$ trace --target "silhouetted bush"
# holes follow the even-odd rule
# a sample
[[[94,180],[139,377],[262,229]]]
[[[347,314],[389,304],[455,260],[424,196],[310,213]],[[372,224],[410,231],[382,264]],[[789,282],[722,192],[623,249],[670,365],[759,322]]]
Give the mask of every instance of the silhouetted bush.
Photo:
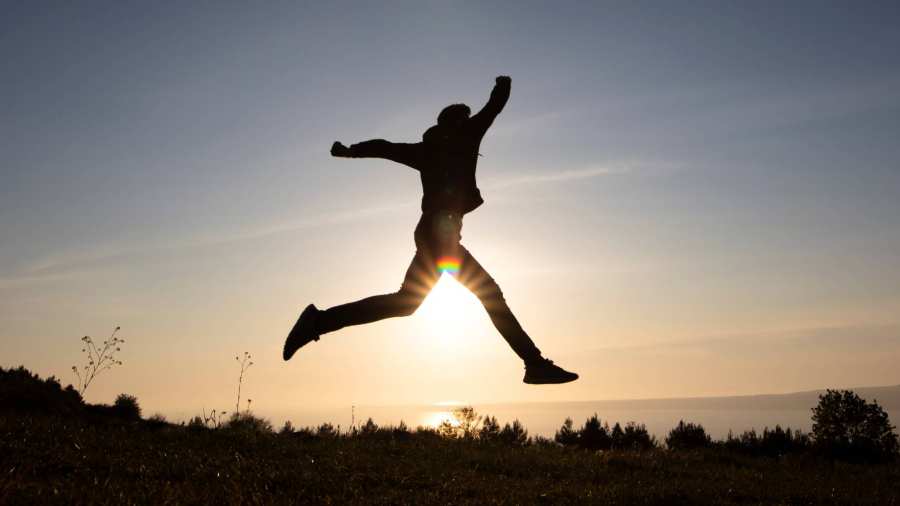
[[[497,440],[506,444],[523,446],[528,444],[528,432],[517,418],[512,424],[506,423],[500,431],[497,437]]]
[[[332,424],[326,422],[322,424],[318,427],[316,431],[316,435],[320,437],[336,437],[338,434],[336,430]]]
[[[478,436],[480,440],[489,442],[499,440],[499,436],[501,428],[496,418],[492,416],[486,416],[484,419]]]
[[[671,450],[680,450],[702,448],[706,448],[712,446],[712,441],[701,424],[685,423],[682,419],[677,426],[670,431],[665,441],[667,447]]]
[[[203,417],[197,416],[192,417],[187,424],[187,428],[191,430],[208,430],[209,428],[204,421]]]
[[[554,439],[546,437],[539,435],[537,435],[530,438],[530,444],[536,446],[544,448],[554,447],[558,446]]]
[[[295,428],[290,420],[286,420],[283,425],[281,429],[279,430],[279,434],[288,435],[292,434],[295,432]]]
[[[610,433],[611,439],[611,445],[612,449],[641,451],[656,448],[657,444],[655,437],[651,436],[644,425],[633,422],[628,422],[623,430],[617,422]]]
[[[79,393],[70,385],[63,389],[55,377],[52,376],[43,381],[37,374],[33,374],[22,366],[7,370],[0,367],[0,411],[8,412],[70,415],[83,413],[85,405]]]
[[[578,431],[574,429],[573,421],[571,418],[567,417],[559,430],[557,430],[554,436],[554,441],[564,446],[577,446],[579,435]]]
[[[390,428],[395,438],[403,440],[409,439],[412,435],[412,433],[407,425],[401,420],[398,426]]]
[[[170,425],[167,419],[162,413],[156,413],[146,420],[145,424],[148,428],[153,429],[159,429],[168,428]]]
[[[790,454],[805,452],[810,448],[810,441],[808,436],[799,430],[782,429],[779,424],[773,429],[765,428],[760,436],[755,430],[746,431],[736,438],[730,431],[725,441],[721,443],[723,447],[729,450],[755,456],[779,457]]]
[[[831,457],[853,460],[876,461],[894,460],[900,450],[897,436],[894,432],[887,413],[875,402],[869,403],[850,390],[828,390],[825,394],[819,395],[819,403],[813,410],[813,421],[812,436],[817,450]]]
[[[578,433],[577,443],[579,447],[590,450],[609,450],[612,444],[612,440],[607,425],[602,424],[596,413],[588,418]]]
[[[474,439],[478,437],[480,432],[479,428],[482,418],[471,406],[455,407],[452,412],[453,420],[442,420],[440,424],[436,427],[436,433],[445,438],[453,438]]]
[[[360,427],[359,432],[362,435],[370,435],[374,434],[378,431],[379,427],[373,420],[370,416],[366,421],[367,422]]]
[[[268,420],[254,415],[249,412],[243,412],[239,413],[234,413],[223,428],[234,431],[262,433],[272,433],[273,429],[272,424]]]
[[[116,417],[128,420],[136,421],[141,419],[141,409],[136,397],[123,393],[118,396],[115,401],[113,407],[113,411]]]

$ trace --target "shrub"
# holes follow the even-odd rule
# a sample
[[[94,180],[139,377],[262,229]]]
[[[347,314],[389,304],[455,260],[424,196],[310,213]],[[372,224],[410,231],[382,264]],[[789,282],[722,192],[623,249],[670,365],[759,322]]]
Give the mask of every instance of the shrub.
[[[563,424],[554,436],[554,440],[558,443],[564,446],[575,446],[578,444],[579,432],[573,428],[573,420],[567,416]]]
[[[410,438],[412,433],[407,425],[401,420],[398,426],[391,428],[392,433],[395,438],[400,439],[406,439]]]
[[[612,441],[609,432],[608,426],[602,424],[596,413],[588,418],[578,434],[578,446],[582,448],[595,451],[598,450],[607,450],[611,448]]]
[[[123,393],[116,397],[113,407],[113,413],[117,416],[124,419],[135,421],[141,419],[141,410],[137,398],[134,396]]]
[[[655,437],[651,436],[644,425],[633,422],[628,422],[623,430],[617,422],[611,433],[611,447],[615,449],[641,451],[655,448],[657,444]]]
[[[819,403],[813,410],[813,422],[812,435],[816,449],[823,453],[832,457],[854,460],[879,461],[891,460],[897,457],[900,445],[886,412],[875,402],[869,403],[850,390],[827,390],[826,394],[819,395]]]
[[[146,420],[147,426],[152,429],[159,429],[164,428],[170,425],[167,420],[165,416],[160,413],[156,413]]]
[[[378,431],[378,426],[370,416],[365,423],[361,426],[359,432],[362,435],[372,435]]]
[[[789,427],[784,431],[779,424],[773,429],[764,428],[762,436],[760,440],[760,454],[774,457],[794,453],[798,453],[807,450],[810,445],[808,436],[799,430],[792,431]]]
[[[71,415],[82,413],[85,408],[81,395],[70,385],[63,389],[56,378],[51,376],[45,380],[27,370],[23,365],[13,369],[7,369],[0,368],[0,411],[7,412]]]
[[[337,431],[332,424],[326,422],[320,425],[317,429],[316,434],[320,437],[334,437],[338,435]]]
[[[486,416],[483,421],[481,428],[478,435],[479,439],[483,441],[498,441],[501,427],[495,417],[491,416]]]
[[[712,446],[712,441],[701,424],[685,423],[682,419],[677,426],[670,431],[665,441],[667,447],[671,450],[680,450],[700,448],[704,448]]]
[[[540,435],[535,435],[531,440],[531,444],[539,447],[546,448],[553,448],[558,447],[557,443],[553,439],[545,437]]]
[[[466,406],[453,409],[453,415],[459,423],[459,429],[463,438],[472,439],[476,437],[478,433],[479,426],[483,418],[476,412],[472,406]]]
[[[789,454],[803,452],[809,449],[810,445],[809,437],[799,430],[782,429],[779,424],[773,429],[765,427],[761,435],[752,429],[736,437],[730,432],[726,439],[722,444],[726,449],[754,456],[762,456],[777,457]]]
[[[506,423],[500,431],[498,435],[498,440],[507,444],[523,446],[528,444],[528,432],[517,418],[512,424]]]
[[[289,435],[295,433],[296,431],[291,421],[290,420],[286,420],[283,425],[279,432],[279,434],[285,435]]]
[[[266,419],[254,415],[249,412],[234,413],[225,425],[226,429],[234,431],[260,433],[269,433],[273,432],[272,424]]]

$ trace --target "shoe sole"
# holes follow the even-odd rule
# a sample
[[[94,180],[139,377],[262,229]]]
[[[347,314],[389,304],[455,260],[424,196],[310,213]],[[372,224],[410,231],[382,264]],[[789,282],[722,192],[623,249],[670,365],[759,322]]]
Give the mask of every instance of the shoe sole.
[[[544,380],[530,380],[527,378],[523,378],[523,382],[527,384],[537,385],[544,384],[563,384],[575,381],[575,380],[579,379],[579,375],[575,375],[574,378],[570,378],[568,379],[564,378]]]

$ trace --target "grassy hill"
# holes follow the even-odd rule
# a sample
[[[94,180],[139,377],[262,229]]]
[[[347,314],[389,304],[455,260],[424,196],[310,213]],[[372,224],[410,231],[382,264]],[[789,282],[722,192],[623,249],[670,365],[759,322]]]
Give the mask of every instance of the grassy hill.
[[[897,504],[900,500],[900,464],[866,465],[827,460],[808,453],[771,457],[751,457],[717,446],[697,450],[593,451],[563,447],[546,440],[514,444],[474,439],[440,437],[435,431],[372,427],[349,434],[336,434],[328,428],[274,433],[252,419],[220,429],[170,424],[158,419],[143,420],[132,411],[83,404],[77,393],[22,372],[0,385],[0,504],[30,504],[131,503],[276,504],[280,503],[353,504],[461,503],[466,504],[598,503],[607,504]]]

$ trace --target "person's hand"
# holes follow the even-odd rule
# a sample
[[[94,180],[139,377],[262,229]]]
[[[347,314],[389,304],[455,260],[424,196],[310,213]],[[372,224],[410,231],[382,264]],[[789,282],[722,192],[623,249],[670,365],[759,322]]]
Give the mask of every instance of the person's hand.
[[[512,82],[510,77],[505,75],[501,75],[496,77],[496,84],[504,84],[508,85]]]
[[[333,143],[330,151],[331,155],[337,157],[351,157],[351,152],[349,148],[338,141]]]

